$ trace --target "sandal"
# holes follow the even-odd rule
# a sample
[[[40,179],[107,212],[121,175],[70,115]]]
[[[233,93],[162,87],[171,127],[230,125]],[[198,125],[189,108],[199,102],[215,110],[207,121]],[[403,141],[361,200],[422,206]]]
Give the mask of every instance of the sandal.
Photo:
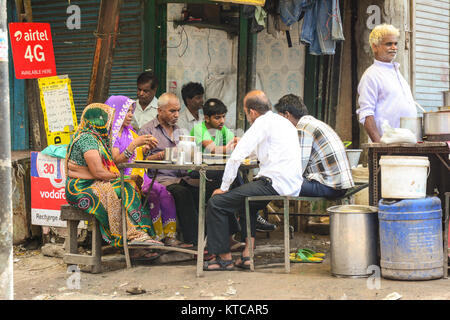
[[[309,252],[299,250],[297,253],[291,253],[290,256],[290,262],[297,263],[321,263],[323,260],[324,259],[312,256],[312,254],[308,253]]]
[[[235,241],[231,243],[230,244],[230,251],[233,252],[241,252],[245,247],[245,243],[236,241]]]
[[[217,257],[216,256],[215,254],[207,254],[205,255],[204,256],[204,261],[209,261]]]
[[[146,250],[139,250],[138,248],[138,254],[134,256],[130,256],[130,260],[131,259],[134,261],[152,261],[160,257],[160,254],[158,253]],[[152,255],[149,255],[150,254]]]
[[[245,264],[246,261],[250,261],[250,257],[249,256],[245,257],[242,254],[240,258],[241,259],[241,263],[237,264],[235,262],[235,265],[236,267],[248,270],[250,270],[250,264]]]
[[[184,243],[174,238],[166,238],[164,242],[166,246],[171,246],[181,248],[186,248],[193,249],[195,245],[191,244]]]
[[[223,260],[220,256],[216,256],[216,259],[213,261],[205,261],[203,266],[203,270],[206,271],[233,271],[234,269],[234,265],[233,260]],[[219,268],[213,268],[211,269],[208,267],[212,265],[219,265]]]

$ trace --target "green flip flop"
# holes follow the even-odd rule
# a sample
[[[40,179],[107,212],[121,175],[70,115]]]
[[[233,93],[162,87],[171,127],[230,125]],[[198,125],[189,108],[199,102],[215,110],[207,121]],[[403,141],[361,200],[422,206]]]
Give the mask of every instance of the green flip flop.
[[[298,249],[298,251],[300,251],[305,252],[311,254],[313,257],[322,258],[326,255],[323,253],[315,252],[314,250],[307,248],[301,248],[303,249]]]
[[[299,251],[296,253],[291,253],[290,256],[290,261],[294,263],[320,263],[324,260],[322,258],[314,257],[309,253],[303,251]]]

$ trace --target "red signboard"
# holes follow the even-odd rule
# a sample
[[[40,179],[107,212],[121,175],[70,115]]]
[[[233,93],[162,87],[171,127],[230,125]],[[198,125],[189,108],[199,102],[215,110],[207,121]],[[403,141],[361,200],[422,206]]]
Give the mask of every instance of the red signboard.
[[[54,76],[57,74],[50,26],[50,23],[9,23],[9,29],[10,39],[13,56],[15,71],[16,79],[28,79]]]
[[[57,158],[46,155],[39,152],[31,152],[31,167],[30,171],[31,179],[31,216],[33,225],[41,225],[61,227],[66,227],[66,222],[60,219],[60,206],[67,203],[65,196],[65,184],[64,159]]]

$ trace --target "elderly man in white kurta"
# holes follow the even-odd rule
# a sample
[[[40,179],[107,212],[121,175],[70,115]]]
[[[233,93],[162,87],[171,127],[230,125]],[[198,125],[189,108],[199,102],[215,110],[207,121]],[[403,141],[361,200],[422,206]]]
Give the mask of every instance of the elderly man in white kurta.
[[[410,87],[402,75],[399,70],[399,64],[392,61],[396,58],[399,32],[396,28],[391,25],[384,24],[376,27],[372,30],[369,39],[370,44],[375,57],[374,63],[365,71],[358,86],[359,100],[358,100],[360,107],[356,112],[359,116],[360,123],[363,124],[366,131],[372,142],[379,142],[383,132],[381,125],[386,120],[392,128],[396,128],[400,127],[400,117],[417,117],[417,112]]]

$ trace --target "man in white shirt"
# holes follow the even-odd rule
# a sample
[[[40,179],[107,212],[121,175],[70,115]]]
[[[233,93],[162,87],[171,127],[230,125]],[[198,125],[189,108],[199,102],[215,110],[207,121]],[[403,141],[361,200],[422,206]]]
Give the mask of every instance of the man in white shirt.
[[[181,92],[185,107],[179,114],[179,118],[177,123],[181,130],[183,134],[189,135],[193,127],[197,124],[203,122],[203,116],[202,109],[203,105],[204,89],[200,83],[190,82],[182,86]]]
[[[155,96],[158,86],[158,81],[155,75],[151,72],[146,71],[140,74],[137,80],[137,98],[135,111],[132,120],[131,124],[137,133],[146,123],[152,120],[157,116],[158,112],[158,106],[157,104],[158,100]]]
[[[374,63],[366,70],[361,79],[358,88],[359,98],[358,102],[360,107],[356,112],[359,116],[360,123],[363,124],[366,131],[372,142],[379,142],[383,133],[381,126],[386,119],[391,127],[396,128],[400,127],[400,117],[417,117],[417,112],[414,100],[409,86],[399,70],[399,64],[392,61],[396,58],[399,32],[393,25],[382,24],[374,28],[369,37],[369,42],[375,57]]]
[[[254,246],[255,227],[257,211],[265,207],[269,201],[251,202],[250,208],[251,222],[251,235],[246,235],[246,223],[244,206],[246,197],[265,195],[287,195],[298,196],[302,183],[301,153],[296,129],[288,120],[270,110],[270,103],[264,92],[255,90],[248,93],[244,99],[244,109],[247,119],[252,125],[240,140],[227,162],[220,188],[215,190],[207,205],[206,224],[208,235],[208,253],[216,255],[216,260],[205,262],[204,270],[232,270],[234,266],[249,269],[249,245]],[[239,210],[241,217],[242,236],[246,239],[246,246],[239,261],[233,263],[229,245],[228,217]],[[239,167],[244,159],[248,156],[255,151],[259,162],[259,172],[253,181],[242,185],[229,191],[230,186],[235,178]]]

